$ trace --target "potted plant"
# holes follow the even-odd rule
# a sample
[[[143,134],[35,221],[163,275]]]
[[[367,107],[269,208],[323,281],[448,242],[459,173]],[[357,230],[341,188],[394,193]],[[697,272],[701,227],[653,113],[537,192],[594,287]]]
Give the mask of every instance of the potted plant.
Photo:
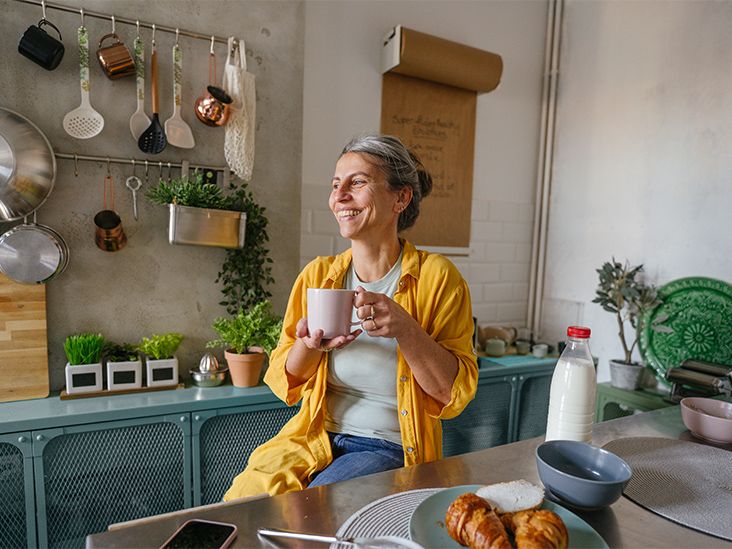
[[[98,333],[82,333],[70,335],[65,339],[64,350],[68,361],[65,367],[66,387],[67,394],[85,393],[103,391],[102,366],[101,360],[105,341],[104,337]]]
[[[265,209],[257,204],[246,183],[238,184],[230,182],[226,195],[218,185],[204,182],[203,173],[195,172],[192,179],[182,178],[168,181],[162,180],[147,192],[148,199],[157,204],[168,205],[171,211],[169,223],[169,238],[170,242],[211,245],[211,233],[221,240],[220,234],[229,233],[228,240],[232,241],[234,232],[239,239],[236,246],[227,248],[225,259],[215,281],[222,284],[223,299],[220,303],[233,316],[241,309],[248,309],[260,301],[272,297],[266,286],[274,281],[271,275],[271,260],[266,244],[269,239],[267,232],[268,219],[265,214]],[[198,232],[181,231],[185,228],[212,228],[213,217],[225,215],[221,212],[235,212],[241,232],[233,231],[233,223],[230,218],[227,226],[214,233],[209,230]],[[189,225],[179,223],[181,211],[202,219]],[[242,229],[246,219],[246,232]]]
[[[233,385],[239,387],[248,387],[258,385],[265,354],[269,354],[277,344],[282,327],[282,319],[272,313],[270,301],[262,300],[248,310],[241,309],[234,317],[220,317],[214,320],[212,327],[220,337],[207,343],[207,347],[225,347],[225,355]]]
[[[132,345],[127,343],[119,344],[111,342],[107,342],[103,352],[105,363],[106,361],[107,383],[107,389],[111,391],[138,388],[142,387],[142,364],[136,348]]]
[[[143,337],[141,342],[138,347],[139,351],[145,355],[146,361],[147,387],[178,385],[178,359],[174,356],[184,336],[178,333],[168,333],[166,334],[154,334],[149,338]]]
[[[224,195],[222,188],[216,184],[204,182],[202,172],[196,170],[191,179],[186,176],[168,181],[161,179],[158,184],[147,191],[146,196],[155,203],[169,206],[169,243],[174,244],[184,244],[233,248],[242,248],[245,244],[246,212],[232,208],[230,199]]]
[[[641,363],[633,361],[633,352],[638,342],[642,327],[644,313],[659,304],[656,286],[644,284],[639,278],[644,265],[631,267],[627,261],[624,266],[613,258],[611,262],[606,262],[598,269],[599,283],[593,302],[601,305],[603,309],[615,315],[618,326],[618,333],[624,353],[623,359],[610,360],[611,384],[619,388],[634,390],[642,386],[645,368]],[[633,331],[629,335],[626,331],[626,323],[630,323]]]

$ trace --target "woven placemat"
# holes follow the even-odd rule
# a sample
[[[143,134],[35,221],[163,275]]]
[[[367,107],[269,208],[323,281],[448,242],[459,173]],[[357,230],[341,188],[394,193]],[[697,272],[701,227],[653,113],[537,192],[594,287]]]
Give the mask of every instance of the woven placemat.
[[[624,492],[625,496],[645,508],[676,523],[732,542],[732,522],[730,513],[732,509],[732,452],[700,444],[672,439],[648,437],[633,437],[614,440],[603,447],[621,457],[632,467],[633,475]]]
[[[368,504],[349,517],[338,530],[335,535],[345,537],[362,537],[395,536],[409,539],[409,524],[411,516],[419,504],[429,496],[443,489],[441,488],[431,488],[413,490],[389,495]],[[330,548],[347,547],[343,544],[332,544]]]

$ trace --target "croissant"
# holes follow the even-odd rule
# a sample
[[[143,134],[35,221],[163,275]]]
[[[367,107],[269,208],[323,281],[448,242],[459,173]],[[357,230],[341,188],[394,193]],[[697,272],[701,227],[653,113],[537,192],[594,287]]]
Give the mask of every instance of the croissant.
[[[511,514],[511,525],[510,530],[514,533],[517,549],[566,549],[568,545],[568,533],[565,525],[560,517],[552,511],[544,509],[536,509],[534,510],[521,511]],[[502,523],[506,524],[505,518]]]
[[[467,493],[458,497],[448,508],[445,522],[448,534],[457,542],[472,549],[508,549],[512,547],[508,537],[512,535],[516,549],[568,549],[568,532],[561,518],[552,511],[544,509],[533,509],[497,515],[490,503],[473,493]]]
[[[473,493],[466,493],[455,499],[447,509],[445,522],[448,534],[459,543],[472,549],[511,549],[506,530],[501,521],[487,501]]]

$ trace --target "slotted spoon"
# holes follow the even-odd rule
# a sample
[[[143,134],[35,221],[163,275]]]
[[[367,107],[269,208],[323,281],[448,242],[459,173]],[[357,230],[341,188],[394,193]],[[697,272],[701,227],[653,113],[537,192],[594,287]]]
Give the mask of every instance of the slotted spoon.
[[[152,103],[153,115],[152,120],[149,126],[138,139],[138,146],[141,151],[150,154],[158,154],[164,150],[167,144],[167,141],[164,129],[160,123],[159,118],[157,78],[157,55],[154,38],[152,44],[151,68],[152,90]]]
[[[92,138],[101,132],[104,126],[104,118],[91,105],[89,97],[90,84],[89,77],[89,58],[88,31],[83,25],[78,28],[78,44],[80,63],[80,75],[81,103],[79,107],[66,114],[63,120],[64,130],[71,136],[80,139]]]
[[[191,128],[183,119],[181,115],[181,105],[182,53],[180,48],[176,42],[173,48],[173,77],[174,83],[173,87],[174,103],[173,115],[165,121],[164,127],[168,143],[176,147],[188,149],[195,147],[195,140]]]
[[[137,108],[130,118],[130,130],[135,140],[138,140],[140,136],[150,125],[150,119],[144,111],[145,85],[145,76],[144,43],[138,34],[134,42],[134,51],[136,71],[136,86]]]

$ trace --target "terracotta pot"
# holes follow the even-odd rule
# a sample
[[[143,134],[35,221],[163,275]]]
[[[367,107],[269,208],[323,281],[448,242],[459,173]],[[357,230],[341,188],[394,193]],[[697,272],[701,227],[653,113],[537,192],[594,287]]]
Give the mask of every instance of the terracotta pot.
[[[256,352],[252,352],[244,354],[238,354],[226,350],[224,354],[227,362],[233,385],[236,387],[250,387],[258,385],[261,371],[265,356],[264,353]]]

